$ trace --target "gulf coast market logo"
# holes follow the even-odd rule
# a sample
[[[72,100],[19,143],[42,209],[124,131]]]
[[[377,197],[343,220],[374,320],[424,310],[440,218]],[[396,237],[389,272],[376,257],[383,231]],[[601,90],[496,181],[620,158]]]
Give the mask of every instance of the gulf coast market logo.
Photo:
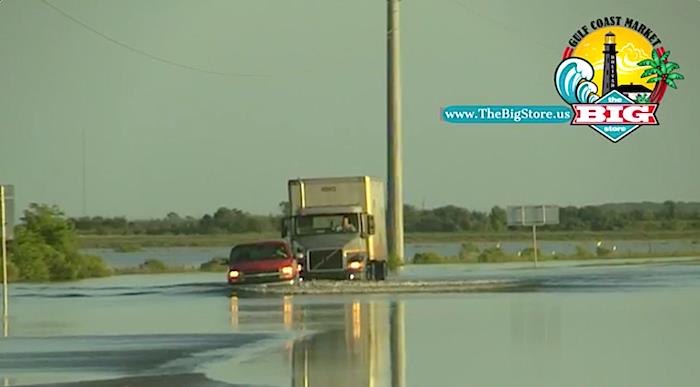
[[[668,87],[677,88],[677,81],[684,78],[677,63],[669,61],[670,52],[661,45],[662,41],[650,27],[632,18],[615,16],[596,19],[578,29],[572,36],[563,52],[562,59],[555,72],[554,80],[557,91],[563,100],[570,105],[574,113],[571,125],[588,125],[610,141],[617,143],[642,125],[659,125],[655,113]]]
[[[659,125],[656,113],[668,87],[677,89],[677,81],[684,79],[678,64],[669,60],[670,52],[663,47],[661,38],[648,26],[632,18],[619,16],[609,16],[593,20],[583,25],[571,35],[554,75],[555,89],[568,106],[502,105],[454,105],[441,108],[440,115],[443,122],[455,124],[556,124],[587,125],[615,144],[643,125]]]

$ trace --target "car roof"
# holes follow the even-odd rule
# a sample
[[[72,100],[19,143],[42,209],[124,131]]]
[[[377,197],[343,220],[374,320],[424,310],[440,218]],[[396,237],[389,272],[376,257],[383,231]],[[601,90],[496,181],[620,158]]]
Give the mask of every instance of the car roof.
[[[265,240],[263,241],[259,241],[243,243],[235,245],[234,247],[243,246],[251,246],[272,245],[282,245],[287,246],[287,242],[283,240]]]

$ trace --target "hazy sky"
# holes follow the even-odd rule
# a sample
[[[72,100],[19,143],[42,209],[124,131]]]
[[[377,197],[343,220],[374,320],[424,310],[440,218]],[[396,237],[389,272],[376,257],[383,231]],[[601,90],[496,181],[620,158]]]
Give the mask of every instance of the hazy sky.
[[[378,0],[49,0],[52,4],[107,37],[97,35],[38,0],[4,0],[0,5],[0,182],[16,184],[18,211],[32,201],[58,204],[73,216],[82,213],[81,132],[87,137],[87,213],[139,217],[162,216],[172,210],[182,214],[200,215],[223,205],[260,213],[274,212],[279,201],[285,199],[287,178],[364,174],[386,176],[385,50],[386,1]],[[699,43],[700,0],[563,1],[403,0],[402,25],[404,112],[404,194],[407,202],[430,207],[453,204],[479,209],[518,203],[582,204],[625,201],[700,200]],[[454,104],[563,104],[553,87],[553,73],[571,34],[593,18],[616,15],[634,17],[651,26],[687,78],[665,96],[658,115],[660,127],[642,127],[616,145],[586,127],[572,127],[565,124],[541,126],[451,125],[439,121],[439,107]],[[168,61],[207,71],[196,71],[164,62]],[[138,50],[132,51],[108,38]]]

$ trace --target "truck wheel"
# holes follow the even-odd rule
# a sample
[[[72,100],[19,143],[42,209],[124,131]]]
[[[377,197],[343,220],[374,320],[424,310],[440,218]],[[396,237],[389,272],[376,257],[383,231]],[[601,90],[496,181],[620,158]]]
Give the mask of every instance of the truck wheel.
[[[364,273],[364,279],[370,281],[371,281],[375,280],[376,276],[376,271],[375,262],[373,261],[368,261],[366,265],[366,269]]]
[[[377,261],[375,264],[375,279],[379,281],[382,281],[386,279],[388,272],[387,274],[388,267],[386,263],[386,261]]]

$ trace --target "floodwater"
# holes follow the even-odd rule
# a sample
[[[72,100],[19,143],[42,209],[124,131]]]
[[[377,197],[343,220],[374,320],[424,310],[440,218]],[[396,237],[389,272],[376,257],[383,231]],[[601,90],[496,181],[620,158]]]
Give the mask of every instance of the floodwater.
[[[700,370],[695,364],[700,356],[700,265],[695,261],[638,265],[582,266],[548,263],[536,269],[526,264],[408,266],[394,278],[401,280],[480,279],[507,279],[523,284],[517,291],[457,294],[266,296],[237,296],[223,283],[223,275],[203,273],[123,276],[58,284],[14,284],[11,288],[11,303],[8,338],[0,338],[0,385],[121,386],[349,386],[558,386],[697,386]]]
[[[118,252],[108,249],[88,249],[86,252],[104,257],[107,262],[114,267],[134,267],[151,258],[158,259],[174,266],[198,266],[214,257],[228,257],[230,247],[174,247],[172,248],[151,248],[133,252]],[[675,252],[687,252],[700,251],[700,241],[694,240],[609,240],[601,241],[601,246],[608,249],[615,249],[616,253],[621,255],[639,253],[648,254],[671,255]],[[579,246],[590,252],[595,252],[598,241],[538,241],[538,247],[542,254],[573,254]],[[412,259],[415,253],[431,251],[446,256],[456,256],[460,251],[461,243],[408,243],[405,248],[405,254],[408,259]],[[505,252],[513,254],[532,246],[530,241],[507,241],[505,242],[482,242],[474,243],[481,249],[498,246]]]

